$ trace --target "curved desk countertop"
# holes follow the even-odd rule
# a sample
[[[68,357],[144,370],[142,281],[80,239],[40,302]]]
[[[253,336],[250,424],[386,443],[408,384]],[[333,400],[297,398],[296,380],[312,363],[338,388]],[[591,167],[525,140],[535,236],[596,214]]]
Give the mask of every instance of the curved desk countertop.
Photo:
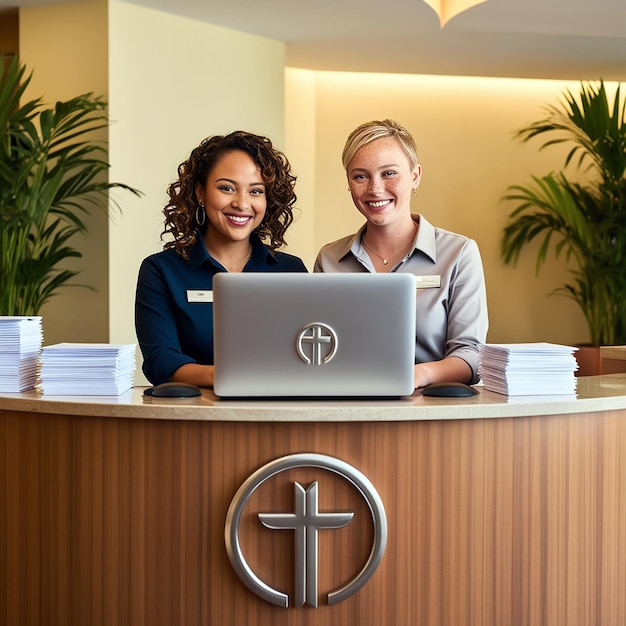
[[[119,396],[53,396],[39,395],[34,391],[17,394],[0,393],[0,409],[50,414],[129,418],[183,420],[250,421],[388,421],[499,418],[626,409],[626,374],[611,374],[600,376],[579,378],[576,396],[508,396],[488,391],[478,386],[479,394],[468,398],[447,398],[425,397],[418,391],[413,396],[397,399],[316,399],[294,400],[258,399],[242,400],[217,398],[210,389],[204,389],[201,397],[189,398],[154,398],[143,396],[144,388],[138,387]]]
[[[399,400],[219,400],[207,389],[199,399],[159,399],[144,397],[140,387],[118,397],[39,397],[36,393],[0,394],[0,623],[10,626],[77,626],[418,626],[624,626],[626,615],[626,373],[578,379],[577,397],[508,397],[483,390],[473,398],[427,398],[417,394]],[[367,561],[377,527],[371,504],[341,474],[305,464],[273,477],[251,494],[237,530],[248,565],[263,582],[297,599],[295,531],[269,530],[258,521],[261,513],[293,514],[299,484],[319,498],[319,512],[355,513],[348,525],[317,531],[317,589],[307,589],[304,606],[281,608],[254,594],[239,578],[224,545],[230,506],[235,496],[261,469],[300,453],[338,460],[361,473],[375,488],[387,514],[387,545],[377,569],[360,590],[336,605],[327,596],[347,584]]]

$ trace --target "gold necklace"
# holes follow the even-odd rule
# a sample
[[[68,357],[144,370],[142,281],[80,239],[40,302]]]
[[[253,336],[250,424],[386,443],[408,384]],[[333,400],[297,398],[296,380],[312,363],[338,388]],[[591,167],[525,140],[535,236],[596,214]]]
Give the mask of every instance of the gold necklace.
[[[365,235],[362,237],[362,241],[366,248],[367,248],[371,251],[382,260],[384,265],[388,265],[391,260],[393,259],[406,249],[413,243],[413,239],[406,244],[389,257],[385,257],[373,248],[366,240]]]

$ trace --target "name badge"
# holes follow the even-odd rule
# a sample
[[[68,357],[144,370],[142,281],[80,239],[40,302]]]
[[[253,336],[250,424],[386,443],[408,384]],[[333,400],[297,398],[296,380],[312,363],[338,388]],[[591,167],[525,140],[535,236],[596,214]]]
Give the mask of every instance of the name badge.
[[[213,302],[213,292],[210,290],[206,291],[196,290],[187,290],[187,301],[191,303],[196,302]]]
[[[426,276],[416,276],[416,289],[433,288],[439,288],[441,285],[441,275],[428,275]]]

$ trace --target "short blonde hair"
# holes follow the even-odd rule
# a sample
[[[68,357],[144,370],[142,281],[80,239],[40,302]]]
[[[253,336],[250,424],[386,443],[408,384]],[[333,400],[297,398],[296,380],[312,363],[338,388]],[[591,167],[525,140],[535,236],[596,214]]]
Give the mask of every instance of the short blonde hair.
[[[386,119],[381,121],[375,120],[362,124],[350,133],[344,147],[342,154],[342,162],[346,172],[349,163],[360,148],[375,140],[386,137],[394,137],[399,143],[409,160],[412,170],[418,165],[417,149],[415,142],[409,131],[397,122],[390,119]]]

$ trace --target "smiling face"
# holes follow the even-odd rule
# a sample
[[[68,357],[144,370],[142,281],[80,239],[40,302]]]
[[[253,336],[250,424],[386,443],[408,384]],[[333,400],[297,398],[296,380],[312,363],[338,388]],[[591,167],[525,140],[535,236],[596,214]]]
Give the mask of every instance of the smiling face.
[[[260,224],[266,212],[266,187],[258,167],[252,158],[245,151],[233,150],[223,156],[209,173],[204,187],[198,186],[196,190],[198,201],[205,205],[209,225],[205,235],[206,244],[221,244],[239,241],[247,241],[251,234]]]
[[[396,139],[392,137],[383,137],[367,144],[358,149],[348,164],[347,173],[350,191],[355,205],[371,224],[383,226],[390,225],[400,216],[406,219],[410,214],[410,199],[412,190],[418,186],[421,175],[421,168],[418,164],[413,169],[408,157]]]

